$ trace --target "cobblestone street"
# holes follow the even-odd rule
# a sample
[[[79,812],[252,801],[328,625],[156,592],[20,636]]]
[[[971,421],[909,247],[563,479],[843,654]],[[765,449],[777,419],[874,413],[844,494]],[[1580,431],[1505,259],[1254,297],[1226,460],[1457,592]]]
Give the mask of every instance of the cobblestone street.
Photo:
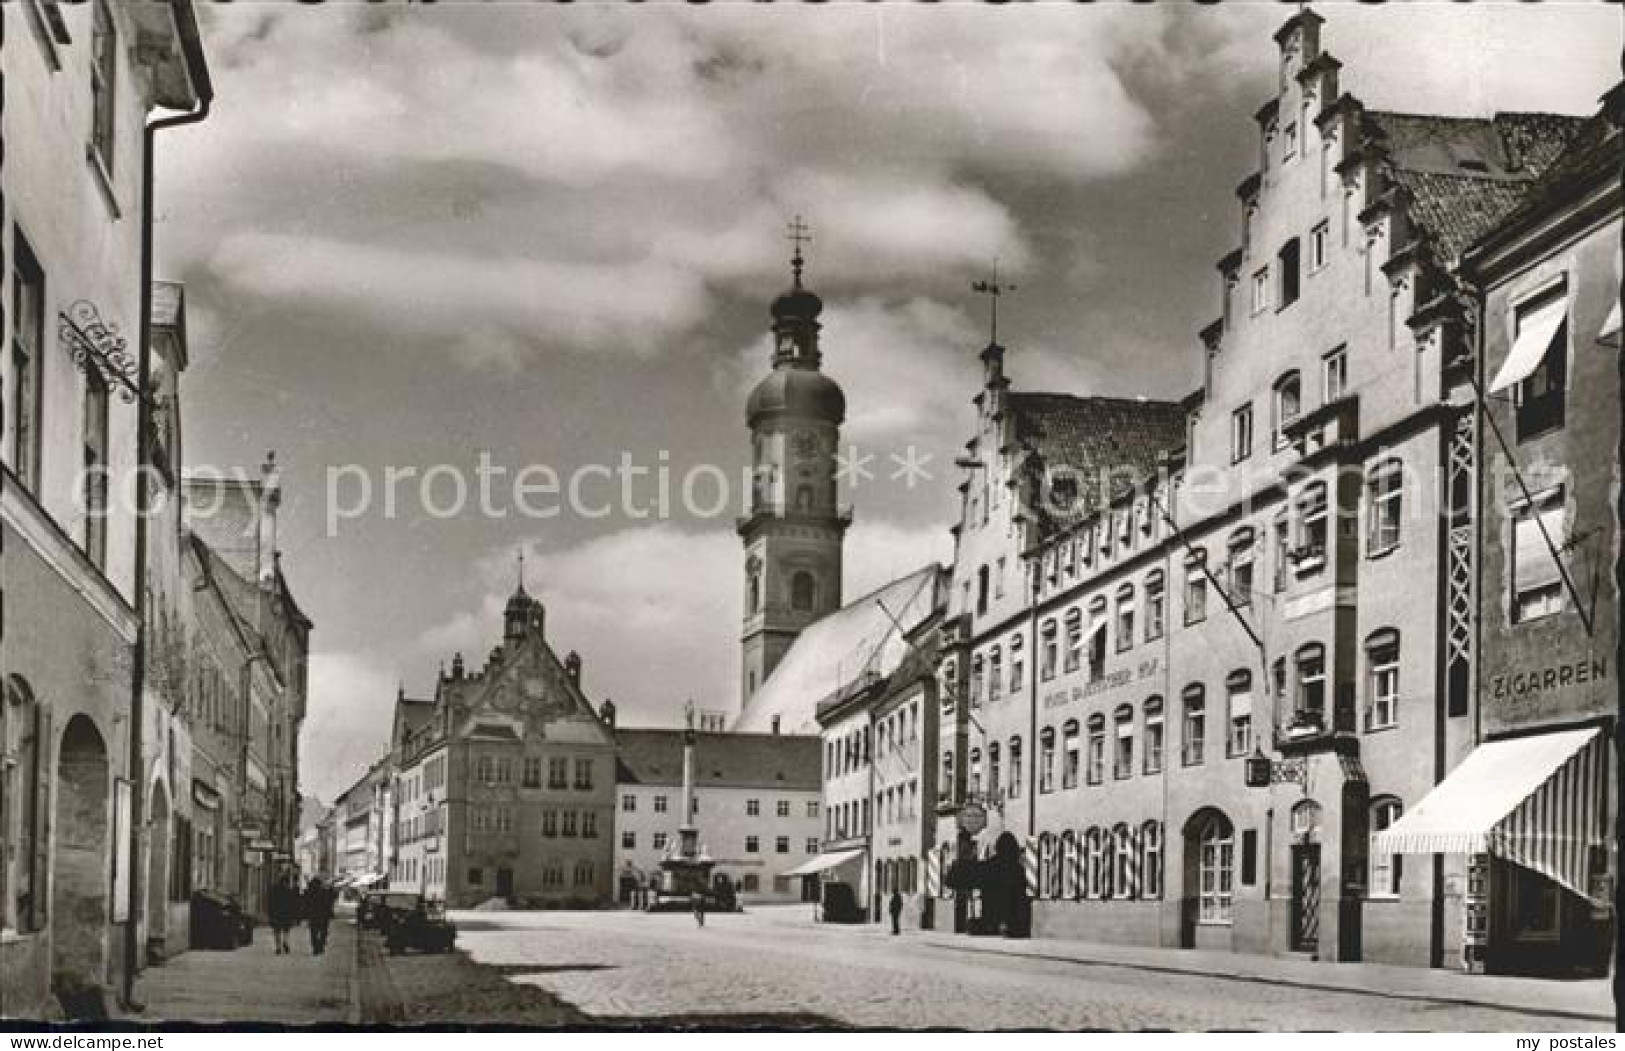
[[[1539,987],[1511,1000],[1488,994],[1480,1004],[1450,993],[1341,991],[1316,986],[1318,965],[1304,963],[1288,978],[1183,974],[1162,966],[1087,963],[1045,951],[1040,944],[913,934],[894,939],[871,928],[817,927],[803,919],[804,910],[763,909],[749,914],[714,915],[699,930],[687,915],[624,913],[469,913],[458,916],[460,949],[519,983],[536,985],[599,1020],[701,1015],[792,1014],[820,1016],[848,1025],[872,1027],[1339,1030],[1595,1031],[1608,1028],[1606,999],[1569,988],[1565,1009],[1545,1013],[1494,1004],[1542,1002]]]

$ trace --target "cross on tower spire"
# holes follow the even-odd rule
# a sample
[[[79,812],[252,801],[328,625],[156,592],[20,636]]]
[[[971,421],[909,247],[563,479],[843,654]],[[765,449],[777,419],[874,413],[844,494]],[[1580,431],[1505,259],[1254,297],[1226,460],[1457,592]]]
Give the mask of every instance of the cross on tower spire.
[[[988,295],[990,302],[990,344],[997,345],[998,302],[1001,295],[1016,288],[1014,284],[1000,282],[998,276],[998,258],[994,257],[992,265],[992,275],[990,280],[972,282],[972,291]]]
[[[798,212],[787,226],[786,239],[794,243],[794,253],[791,259],[795,286],[800,288],[804,260],[802,254],[802,245],[813,241],[809,227]]]
[[[524,553],[522,547],[517,550],[516,557],[516,568],[518,591],[524,591]]]

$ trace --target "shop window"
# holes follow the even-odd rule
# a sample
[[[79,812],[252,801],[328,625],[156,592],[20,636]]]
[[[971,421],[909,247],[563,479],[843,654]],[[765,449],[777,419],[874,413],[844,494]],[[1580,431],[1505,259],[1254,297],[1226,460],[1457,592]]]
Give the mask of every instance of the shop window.
[[[1206,817],[1197,830],[1199,919],[1201,923],[1228,924],[1232,919],[1234,864],[1234,831],[1229,821],[1222,814],[1212,813]]]
[[[1105,873],[1103,872],[1105,856],[1102,829],[1095,827],[1090,827],[1085,834],[1084,842],[1086,897],[1100,899],[1106,884]]]
[[[1161,899],[1163,891],[1163,874],[1164,870],[1162,824],[1154,820],[1145,822],[1141,827],[1139,840],[1140,850],[1140,866],[1138,896],[1144,899]]]

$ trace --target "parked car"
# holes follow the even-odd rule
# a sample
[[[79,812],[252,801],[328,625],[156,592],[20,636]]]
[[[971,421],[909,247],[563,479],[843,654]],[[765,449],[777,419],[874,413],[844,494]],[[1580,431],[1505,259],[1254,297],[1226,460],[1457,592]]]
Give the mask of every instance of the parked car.
[[[357,913],[357,922],[360,929],[384,930],[390,910],[412,908],[417,894],[406,892],[379,891],[367,891],[361,897]]]
[[[191,899],[189,943],[192,948],[201,949],[232,950],[252,943],[254,923],[253,918],[245,914],[235,896],[207,889],[194,891]]]
[[[456,928],[446,916],[443,903],[426,899],[419,895],[390,895],[391,898],[411,898],[410,904],[390,902],[385,913],[382,927],[390,954],[399,954],[411,949],[435,953],[449,952],[454,948]]]

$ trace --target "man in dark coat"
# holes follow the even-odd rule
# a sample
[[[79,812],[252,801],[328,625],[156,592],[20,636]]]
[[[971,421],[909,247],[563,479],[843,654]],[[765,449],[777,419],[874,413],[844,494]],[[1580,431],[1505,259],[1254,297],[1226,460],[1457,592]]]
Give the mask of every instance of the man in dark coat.
[[[273,931],[276,954],[286,954],[291,952],[288,942],[288,932],[298,921],[301,904],[300,894],[288,873],[278,877],[270,892],[268,903],[268,919]]]
[[[309,931],[312,953],[319,956],[324,953],[334,912],[334,892],[318,877],[312,877],[307,886],[304,896],[304,912]]]
[[[904,906],[903,898],[899,891],[894,889],[891,895],[889,903],[889,912],[891,921],[893,936],[900,934],[900,919]]]

